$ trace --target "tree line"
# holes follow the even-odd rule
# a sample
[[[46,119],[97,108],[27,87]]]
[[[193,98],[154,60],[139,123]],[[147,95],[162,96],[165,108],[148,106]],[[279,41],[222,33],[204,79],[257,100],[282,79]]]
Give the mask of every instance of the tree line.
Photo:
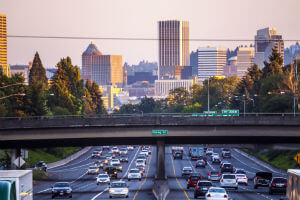
[[[209,100],[210,104],[209,106],[210,110],[214,110],[220,112],[224,109],[238,109],[243,113],[245,108],[245,113],[256,112],[268,112],[272,113],[277,112],[293,112],[293,98],[297,95],[296,91],[300,89],[299,75],[300,68],[300,64],[298,59],[298,65],[287,65],[283,67],[283,59],[275,46],[269,58],[269,62],[264,62],[265,67],[261,69],[255,64],[248,69],[245,75],[241,79],[236,76],[220,79],[216,77],[212,77],[200,84],[194,84],[188,92],[185,88],[176,88],[171,90],[167,98],[157,101],[152,98],[144,97],[139,104],[127,104],[120,107],[121,108],[113,112],[117,114],[150,113],[201,113],[208,110],[208,88],[210,93]],[[296,111],[299,110],[299,94],[296,98]],[[297,75],[298,79],[296,79],[295,72],[297,66]],[[296,80],[298,80],[297,89],[295,89]]]
[[[31,69],[30,68],[28,85],[24,84],[25,78],[20,74],[15,74],[10,77],[5,76],[2,70],[0,70],[0,117],[14,117],[37,116],[68,115],[86,115],[91,116],[104,114],[106,112],[103,103],[101,92],[96,82],[91,83],[89,79],[84,83],[78,67],[73,65],[70,57],[62,58],[56,65],[57,70],[49,81],[48,79],[44,68],[38,52],[36,52]]]

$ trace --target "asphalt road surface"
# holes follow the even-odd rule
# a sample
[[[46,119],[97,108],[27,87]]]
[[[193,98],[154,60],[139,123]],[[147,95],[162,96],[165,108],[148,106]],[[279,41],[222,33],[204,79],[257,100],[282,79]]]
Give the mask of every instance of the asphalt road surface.
[[[87,168],[93,164],[95,160],[90,157],[96,146],[88,152],[77,159],[65,165],[49,170],[50,179],[46,181],[37,181],[34,185],[34,199],[51,199],[51,186],[56,182],[70,182],[73,192],[73,199],[84,200],[109,199],[108,189],[108,185],[96,185],[96,175],[87,175]],[[207,167],[205,168],[195,168],[195,161],[191,161],[188,155],[188,147],[184,147],[184,153],[183,160],[173,160],[171,153],[171,147],[167,146],[166,151],[165,164],[166,162],[166,173],[168,177],[168,181],[170,192],[166,199],[171,200],[186,200],[194,199],[194,188],[186,189],[186,179],[181,177],[181,169],[186,166],[191,166],[195,172],[200,172],[204,177],[208,176],[209,171],[213,169],[220,170],[219,165],[213,165],[209,159]],[[136,158],[142,147],[137,147],[132,151],[128,151],[129,163],[122,163],[123,169],[122,173],[118,173],[118,180],[123,179],[129,187],[129,199],[134,200],[151,200],[155,199],[152,193],[153,183],[156,170],[156,148],[152,147],[152,154],[148,156],[147,163],[145,169],[145,173],[141,181],[136,180],[128,182],[127,179],[128,170],[135,167],[135,162]],[[278,200],[285,196],[281,194],[269,195],[268,192],[268,188],[263,188],[253,189],[253,178],[256,171],[271,171],[268,167],[258,165],[249,159],[233,149],[231,149],[232,154],[232,158],[228,160],[232,163],[235,168],[241,168],[246,170],[249,179],[248,186],[239,186],[238,190],[230,189],[226,189],[229,195],[232,200]],[[282,174],[279,172],[273,172],[273,176],[286,176],[286,174]],[[221,153],[221,149],[216,148],[213,152]],[[213,183],[218,187],[219,183]],[[116,180],[115,178],[110,181]]]

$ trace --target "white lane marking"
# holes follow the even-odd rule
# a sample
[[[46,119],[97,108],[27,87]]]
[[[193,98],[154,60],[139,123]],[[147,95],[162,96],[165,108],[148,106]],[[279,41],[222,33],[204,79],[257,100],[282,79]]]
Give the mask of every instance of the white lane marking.
[[[102,192],[99,193],[90,200],[95,200],[97,197],[101,195],[105,192],[109,190],[109,188],[105,188]]]
[[[268,196],[258,192],[255,192],[256,194],[265,198],[269,200],[274,200],[274,199]],[[254,191],[247,188],[240,186],[239,187],[239,188],[249,191],[253,192]]]
[[[74,181],[70,182],[72,184],[81,178],[88,173],[86,172],[80,176],[76,179]]]
[[[36,193],[37,194],[39,194],[49,190],[51,190],[51,188],[46,188],[48,189],[45,189]]]
[[[137,155],[140,150],[140,145],[134,156],[132,160],[128,166],[127,170],[121,179],[122,180],[125,178],[133,162],[133,160],[134,162]]]
[[[63,170],[59,170],[51,171],[52,172],[67,172],[75,170],[75,169],[82,170],[82,167],[85,166],[91,165],[95,162],[91,162],[89,163],[75,167]]]
[[[76,188],[75,186],[74,189],[75,187],[77,192],[79,189],[82,189],[94,184],[97,184],[93,182],[94,183],[89,183],[89,184]]]
[[[262,167],[263,167],[271,171],[271,172],[283,175],[287,175],[284,173],[282,173],[278,171],[276,171],[270,167],[266,165],[262,165],[264,164],[264,162],[256,160],[256,159],[251,157],[246,153],[236,149],[234,149],[237,153],[249,159],[250,160],[251,160]]]
[[[207,162],[210,168],[214,171],[215,171],[215,169],[209,162],[208,160]]]

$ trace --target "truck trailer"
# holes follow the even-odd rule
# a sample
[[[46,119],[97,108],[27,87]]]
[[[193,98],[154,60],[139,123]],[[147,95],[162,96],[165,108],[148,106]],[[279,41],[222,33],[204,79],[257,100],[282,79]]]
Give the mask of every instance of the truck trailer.
[[[288,200],[299,200],[300,198],[300,170],[293,169],[289,169],[288,172],[288,179],[287,190],[286,195]]]
[[[0,170],[0,199],[3,200],[31,200],[33,199],[32,190],[33,192],[32,182],[33,178],[32,177],[32,170]]]

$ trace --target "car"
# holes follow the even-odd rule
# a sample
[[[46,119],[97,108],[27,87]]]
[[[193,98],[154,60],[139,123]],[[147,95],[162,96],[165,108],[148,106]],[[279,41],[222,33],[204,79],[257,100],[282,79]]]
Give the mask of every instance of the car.
[[[238,184],[243,184],[247,186],[248,184],[248,179],[246,175],[247,174],[236,174],[236,179],[237,177]]]
[[[90,166],[88,169],[87,174],[90,174],[88,175],[93,174],[99,174],[99,167],[95,166]]]
[[[137,159],[141,159],[144,160],[145,164],[147,163],[147,156],[144,154],[139,154],[137,157]]]
[[[147,150],[143,150],[139,153],[141,154],[145,154],[148,158],[148,154],[149,155]]]
[[[141,164],[137,164],[139,165],[136,165],[136,168],[140,170],[141,176],[142,174],[142,177],[145,172],[145,166]]]
[[[120,158],[120,162],[128,162],[128,156],[124,155],[121,155]]]
[[[278,193],[284,193],[284,194],[286,193],[287,183],[287,179],[282,177],[273,177],[269,185],[269,194]]]
[[[212,159],[212,164],[220,164],[221,162],[221,158],[218,156],[213,156]]]
[[[135,168],[134,169],[130,169],[130,171],[128,173],[128,181],[135,179],[137,179],[141,181],[141,174],[139,169]]]
[[[119,151],[118,147],[113,147],[112,149],[112,153],[119,153]]]
[[[187,181],[187,189],[191,188],[189,187],[194,187],[196,186],[198,181],[201,180],[202,180],[202,175],[199,173],[191,173]]]
[[[208,175],[208,180],[213,181],[220,181],[220,179],[221,175],[219,171],[210,171]]]
[[[122,148],[121,150],[120,148],[119,155],[127,155],[128,153],[127,148]]]
[[[145,160],[143,159],[137,159],[136,161],[136,165],[143,164],[145,167]]]
[[[110,146],[103,146],[102,148],[103,152],[105,150],[109,151],[110,150]]]
[[[244,169],[236,168],[234,171],[235,174],[246,174],[246,171]]]
[[[106,160],[105,163],[108,164],[108,162],[111,162],[109,161],[113,159],[111,155],[107,155],[106,158],[107,162]]]
[[[93,151],[91,155],[91,158],[99,158],[100,156],[99,152],[97,151]]]
[[[40,161],[36,164],[35,165],[34,169],[37,170],[41,170],[46,172],[47,170],[47,165],[44,161]]]
[[[226,172],[233,173],[234,171],[233,167],[231,163],[225,163],[222,165],[221,172],[222,173]]]
[[[106,166],[104,169],[105,174],[109,175],[111,177],[117,178],[118,176],[118,171],[116,167],[112,166]]]
[[[97,153],[101,156],[103,152],[102,148],[98,147],[100,148],[97,148],[94,150],[99,152]]]
[[[230,162],[226,160],[222,160],[220,164],[220,168],[222,168],[223,164],[228,163]]]
[[[206,194],[205,195],[205,199],[208,200],[229,200],[228,195],[225,189],[224,188],[216,187],[210,187]]]
[[[127,198],[129,197],[128,193],[129,195],[129,190],[127,185],[126,182],[122,181],[115,181],[117,182],[112,182],[109,188],[109,198],[116,197]]]
[[[174,160],[177,159],[181,159],[182,161],[183,157],[183,153],[179,151],[175,151],[173,154],[173,158]]]
[[[58,196],[60,197],[64,196],[64,197],[66,196],[70,198],[72,198],[72,189],[70,185],[70,183],[66,182],[56,182],[52,187],[52,199]]]
[[[237,191],[238,187],[238,181],[235,174],[223,174],[220,181],[220,186],[224,188],[235,188]]]
[[[211,182],[206,180],[199,180],[197,184],[194,191],[194,198],[197,198],[199,196],[205,196],[205,195],[209,189],[209,188],[213,186]]]
[[[254,178],[254,189],[257,189],[259,187],[269,187],[269,185],[272,179],[272,173],[270,172],[257,172]]]
[[[206,166],[206,162],[203,160],[197,160],[196,164],[195,168],[196,166],[196,168],[201,167],[205,168]]]
[[[95,181],[97,181],[97,185],[106,183],[109,184],[110,184],[110,178],[108,174],[100,174],[97,176],[97,180]]]
[[[224,148],[223,147],[222,152],[221,154],[223,158],[231,158],[231,153],[230,149]]]
[[[123,169],[121,164],[116,162],[111,164],[111,165],[115,167],[116,167],[116,168],[118,172],[122,172]]]
[[[208,148],[206,151],[206,155],[210,156],[211,155],[214,153],[212,148]]]
[[[212,153],[211,155],[211,159],[216,156],[219,157],[219,154],[217,153]]]
[[[127,150],[129,151],[133,151],[134,149],[134,147],[132,146],[127,146]]]
[[[120,160],[118,159],[113,159],[110,161],[110,165],[115,164],[115,163],[120,164]]]
[[[182,172],[182,176],[185,177],[189,177],[190,175],[193,171],[194,170],[190,167],[183,167]]]

